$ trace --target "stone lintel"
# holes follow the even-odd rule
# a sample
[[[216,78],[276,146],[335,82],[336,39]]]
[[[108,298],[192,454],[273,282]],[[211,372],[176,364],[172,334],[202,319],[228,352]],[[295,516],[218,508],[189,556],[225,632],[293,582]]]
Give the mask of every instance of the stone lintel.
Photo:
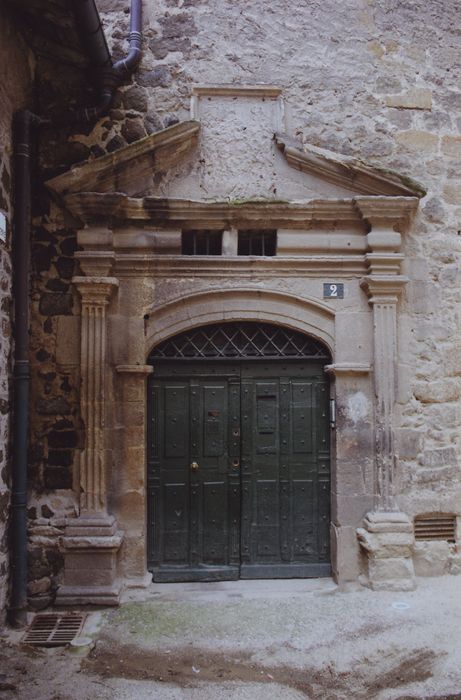
[[[116,372],[121,375],[146,375],[153,374],[154,370],[153,366],[149,365],[138,365],[116,365]]]
[[[329,374],[336,376],[349,375],[355,376],[356,375],[366,375],[370,373],[371,369],[370,365],[366,364],[358,363],[337,363],[333,364],[324,366],[324,371]]]
[[[274,228],[299,228],[304,230],[310,228],[312,224],[330,224],[340,222],[343,226],[360,224],[361,218],[352,198],[323,198],[291,202],[267,199],[208,202],[174,198],[168,199],[150,196],[142,198],[131,197],[121,192],[104,193],[89,192],[67,194],[65,201],[67,207],[75,217],[91,226],[95,224],[114,226],[131,222],[136,226],[141,222],[147,222],[154,227],[180,229],[187,226],[214,229],[242,228],[244,226],[270,226]]]

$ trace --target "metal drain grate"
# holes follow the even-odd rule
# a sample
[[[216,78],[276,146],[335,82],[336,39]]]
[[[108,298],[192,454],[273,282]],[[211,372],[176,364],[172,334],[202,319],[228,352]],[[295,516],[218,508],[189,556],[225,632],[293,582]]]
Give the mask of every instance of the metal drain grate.
[[[51,613],[47,614],[37,614],[22,641],[23,644],[52,647],[65,645],[71,642],[81,632],[86,615],[78,613]]]
[[[414,522],[415,539],[419,541],[424,540],[442,540],[450,542],[455,542],[456,536],[456,519],[454,515],[436,514],[422,515],[415,517]]]

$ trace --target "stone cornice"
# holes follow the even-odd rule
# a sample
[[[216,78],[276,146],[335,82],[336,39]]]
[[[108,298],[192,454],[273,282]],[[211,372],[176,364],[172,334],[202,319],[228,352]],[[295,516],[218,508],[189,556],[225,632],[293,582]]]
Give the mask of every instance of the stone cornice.
[[[311,146],[298,144],[295,140],[284,134],[275,134],[275,140],[277,145],[283,153],[289,165],[301,171],[324,179],[332,183],[358,193],[375,196],[380,195],[414,197],[421,197],[425,195],[425,191],[419,184],[390,171],[386,171],[373,167],[354,158]]]
[[[208,228],[220,229],[230,226],[236,227],[253,224],[257,226],[269,224],[274,227],[307,228],[314,224],[343,224],[360,222],[361,218],[355,207],[353,199],[319,199],[293,202],[270,200],[261,200],[208,202],[183,199],[167,199],[154,197],[134,198],[118,192],[112,193],[80,192],[66,196],[65,203],[70,212],[77,218],[86,223],[91,224],[104,222],[105,225],[133,222],[147,222],[156,227],[177,228],[198,225]]]
[[[197,144],[200,124],[192,120],[179,123],[150,135],[114,152],[73,167],[68,171],[46,182],[46,186],[51,192],[59,197],[78,192],[121,192],[134,193],[145,190],[151,181],[154,173],[165,171],[177,163]]]

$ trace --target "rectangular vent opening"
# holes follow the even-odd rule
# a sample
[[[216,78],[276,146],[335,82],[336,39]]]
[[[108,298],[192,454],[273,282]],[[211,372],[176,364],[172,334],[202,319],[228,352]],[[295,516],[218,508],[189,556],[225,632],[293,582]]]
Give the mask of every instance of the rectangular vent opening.
[[[76,637],[80,635],[86,616],[86,615],[78,613],[45,613],[35,615],[34,619],[22,639],[22,643],[35,646],[41,646],[52,647],[65,645],[69,643]]]
[[[450,542],[455,542],[456,538],[456,517],[452,515],[434,514],[428,515],[415,516],[414,525],[415,538],[417,541],[426,540],[442,540]]]
[[[181,251],[183,255],[201,256],[218,255],[222,255],[222,231],[208,230],[184,230],[182,233],[182,244]]]
[[[277,244],[277,230],[238,230],[238,256],[275,256]]]

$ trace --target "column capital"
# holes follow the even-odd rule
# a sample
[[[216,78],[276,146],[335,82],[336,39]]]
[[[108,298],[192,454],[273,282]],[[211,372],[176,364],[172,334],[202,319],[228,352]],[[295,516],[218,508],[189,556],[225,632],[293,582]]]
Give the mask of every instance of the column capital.
[[[115,253],[111,250],[86,250],[75,252],[75,258],[78,259],[80,266],[85,276],[94,277],[106,277],[110,275],[114,266],[115,260]]]
[[[370,304],[396,304],[404,286],[408,283],[409,279],[406,276],[394,274],[396,275],[369,275],[365,277],[360,281],[360,285],[368,295]]]
[[[418,207],[419,200],[417,197],[381,196],[359,196],[354,198],[355,205],[363,219],[367,221],[371,230],[378,229],[387,229],[391,231],[400,231],[411,219],[414,215]]]
[[[93,276],[89,277],[83,276],[72,277],[72,281],[81,295],[82,302],[91,304],[106,305],[109,301],[112,294],[119,285],[118,279],[113,277],[107,277]]]

